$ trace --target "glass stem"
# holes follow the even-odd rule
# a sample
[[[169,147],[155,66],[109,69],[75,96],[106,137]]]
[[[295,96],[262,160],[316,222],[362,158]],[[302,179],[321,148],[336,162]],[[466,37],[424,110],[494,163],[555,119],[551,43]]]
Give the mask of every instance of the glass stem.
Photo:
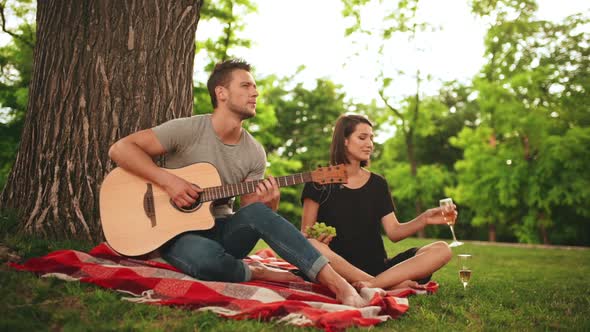
[[[458,242],[455,235],[454,230],[454,229],[453,225],[449,225],[449,226],[451,230],[454,242]]]

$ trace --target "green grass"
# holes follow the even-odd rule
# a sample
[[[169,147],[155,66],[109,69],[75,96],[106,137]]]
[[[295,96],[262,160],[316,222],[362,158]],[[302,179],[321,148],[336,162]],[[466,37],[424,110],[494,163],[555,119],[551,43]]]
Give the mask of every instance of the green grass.
[[[399,319],[380,324],[371,330],[381,331],[440,331],[525,330],[529,331],[550,330],[590,330],[590,286],[587,279],[590,274],[590,250],[578,250],[523,248],[473,244],[469,244],[453,249],[455,254],[468,253],[473,255],[473,279],[465,292],[459,281],[457,265],[455,259],[434,275],[434,279],[441,285],[436,295],[410,297],[410,310]],[[126,330],[165,331],[312,331],[316,329],[291,327],[270,322],[226,320],[209,313],[202,313],[174,308],[131,303],[120,300],[120,294],[91,285],[41,278],[30,273],[13,271],[2,263],[0,267],[0,331],[43,330],[84,331]],[[32,257],[63,248],[88,250],[91,245],[77,242],[53,242],[20,237],[3,233],[2,242],[15,249],[22,257]],[[407,239],[398,244],[387,244],[388,253],[393,254],[409,247],[427,244],[432,240]],[[366,329],[349,329],[353,331],[366,331]],[[259,243],[258,248],[265,247],[264,243]]]

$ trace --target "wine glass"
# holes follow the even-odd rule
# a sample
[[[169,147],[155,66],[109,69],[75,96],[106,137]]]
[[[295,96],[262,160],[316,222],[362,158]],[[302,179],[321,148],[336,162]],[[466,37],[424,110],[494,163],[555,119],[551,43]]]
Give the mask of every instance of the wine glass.
[[[459,254],[458,256],[459,270],[459,277],[463,285],[464,289],[465,290],[468,283],[470,279],[472,271],[471,266],[471,261],[472,255],[468,254]]]
[[[440,206],[442,209],[442,214],[444,219],[449,226],[451,230],[453,238],[453,242],[448,246],[455,247],[463,245],[465,243],[457,241],[453,227],[457,218],[453,214],[453,202],[451,198],[445,198],[440,200]]]

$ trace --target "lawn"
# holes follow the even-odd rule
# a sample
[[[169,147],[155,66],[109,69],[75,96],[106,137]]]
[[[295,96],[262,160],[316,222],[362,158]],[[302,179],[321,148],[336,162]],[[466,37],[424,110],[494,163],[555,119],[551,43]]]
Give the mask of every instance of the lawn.
[[[399,319],[386,322],[371,329],[378,331],[430,331],[529,330],[590,330],[590,287],[587,277],[590,273],[590,249],[576,250],[516,247],[469,243],[453,249],[455,254],[468,253],[473,255],[473,277],[465,292],[458,278],[458,269],[456,258],[434,276],[441,288],[435,295],[410,297],[410,310]],[[120,294],[90,285],[51,279],[41,279],[30,273],[13,271],[2,262],[0,266],[0,313],[0,331],[41,330],[88,331],[119,330],[174,331],[312,331],[316,329],[291,327],[269,322],[224,320],[210,313],[198,313],[180,309],[128,303],[120,300]],[[52,242],[23,238],[4,233],[1,237],[3,243],[16,250],[18,254],[26,258],[63,248],[88,250],[90,245],[71,242]],[[433,240],[406,239],[399,244],[387,244],[387,250],[392,254],[412,246],[425,245]],[[367,330],[359,328],[350,331]],[[258,248],[265,246],[260,242]]]

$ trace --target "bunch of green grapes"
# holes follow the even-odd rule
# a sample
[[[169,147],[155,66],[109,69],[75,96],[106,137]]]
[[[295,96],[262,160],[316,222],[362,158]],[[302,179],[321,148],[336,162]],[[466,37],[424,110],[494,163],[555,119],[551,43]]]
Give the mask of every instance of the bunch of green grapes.
[[[325,223],[321,222],[317,222],[311,227],[307,228],[306,232],[309,238],[318,238],[322,235],[327,235],[336,236],[336,230],[335,228],[331,226],[327,226]]]

